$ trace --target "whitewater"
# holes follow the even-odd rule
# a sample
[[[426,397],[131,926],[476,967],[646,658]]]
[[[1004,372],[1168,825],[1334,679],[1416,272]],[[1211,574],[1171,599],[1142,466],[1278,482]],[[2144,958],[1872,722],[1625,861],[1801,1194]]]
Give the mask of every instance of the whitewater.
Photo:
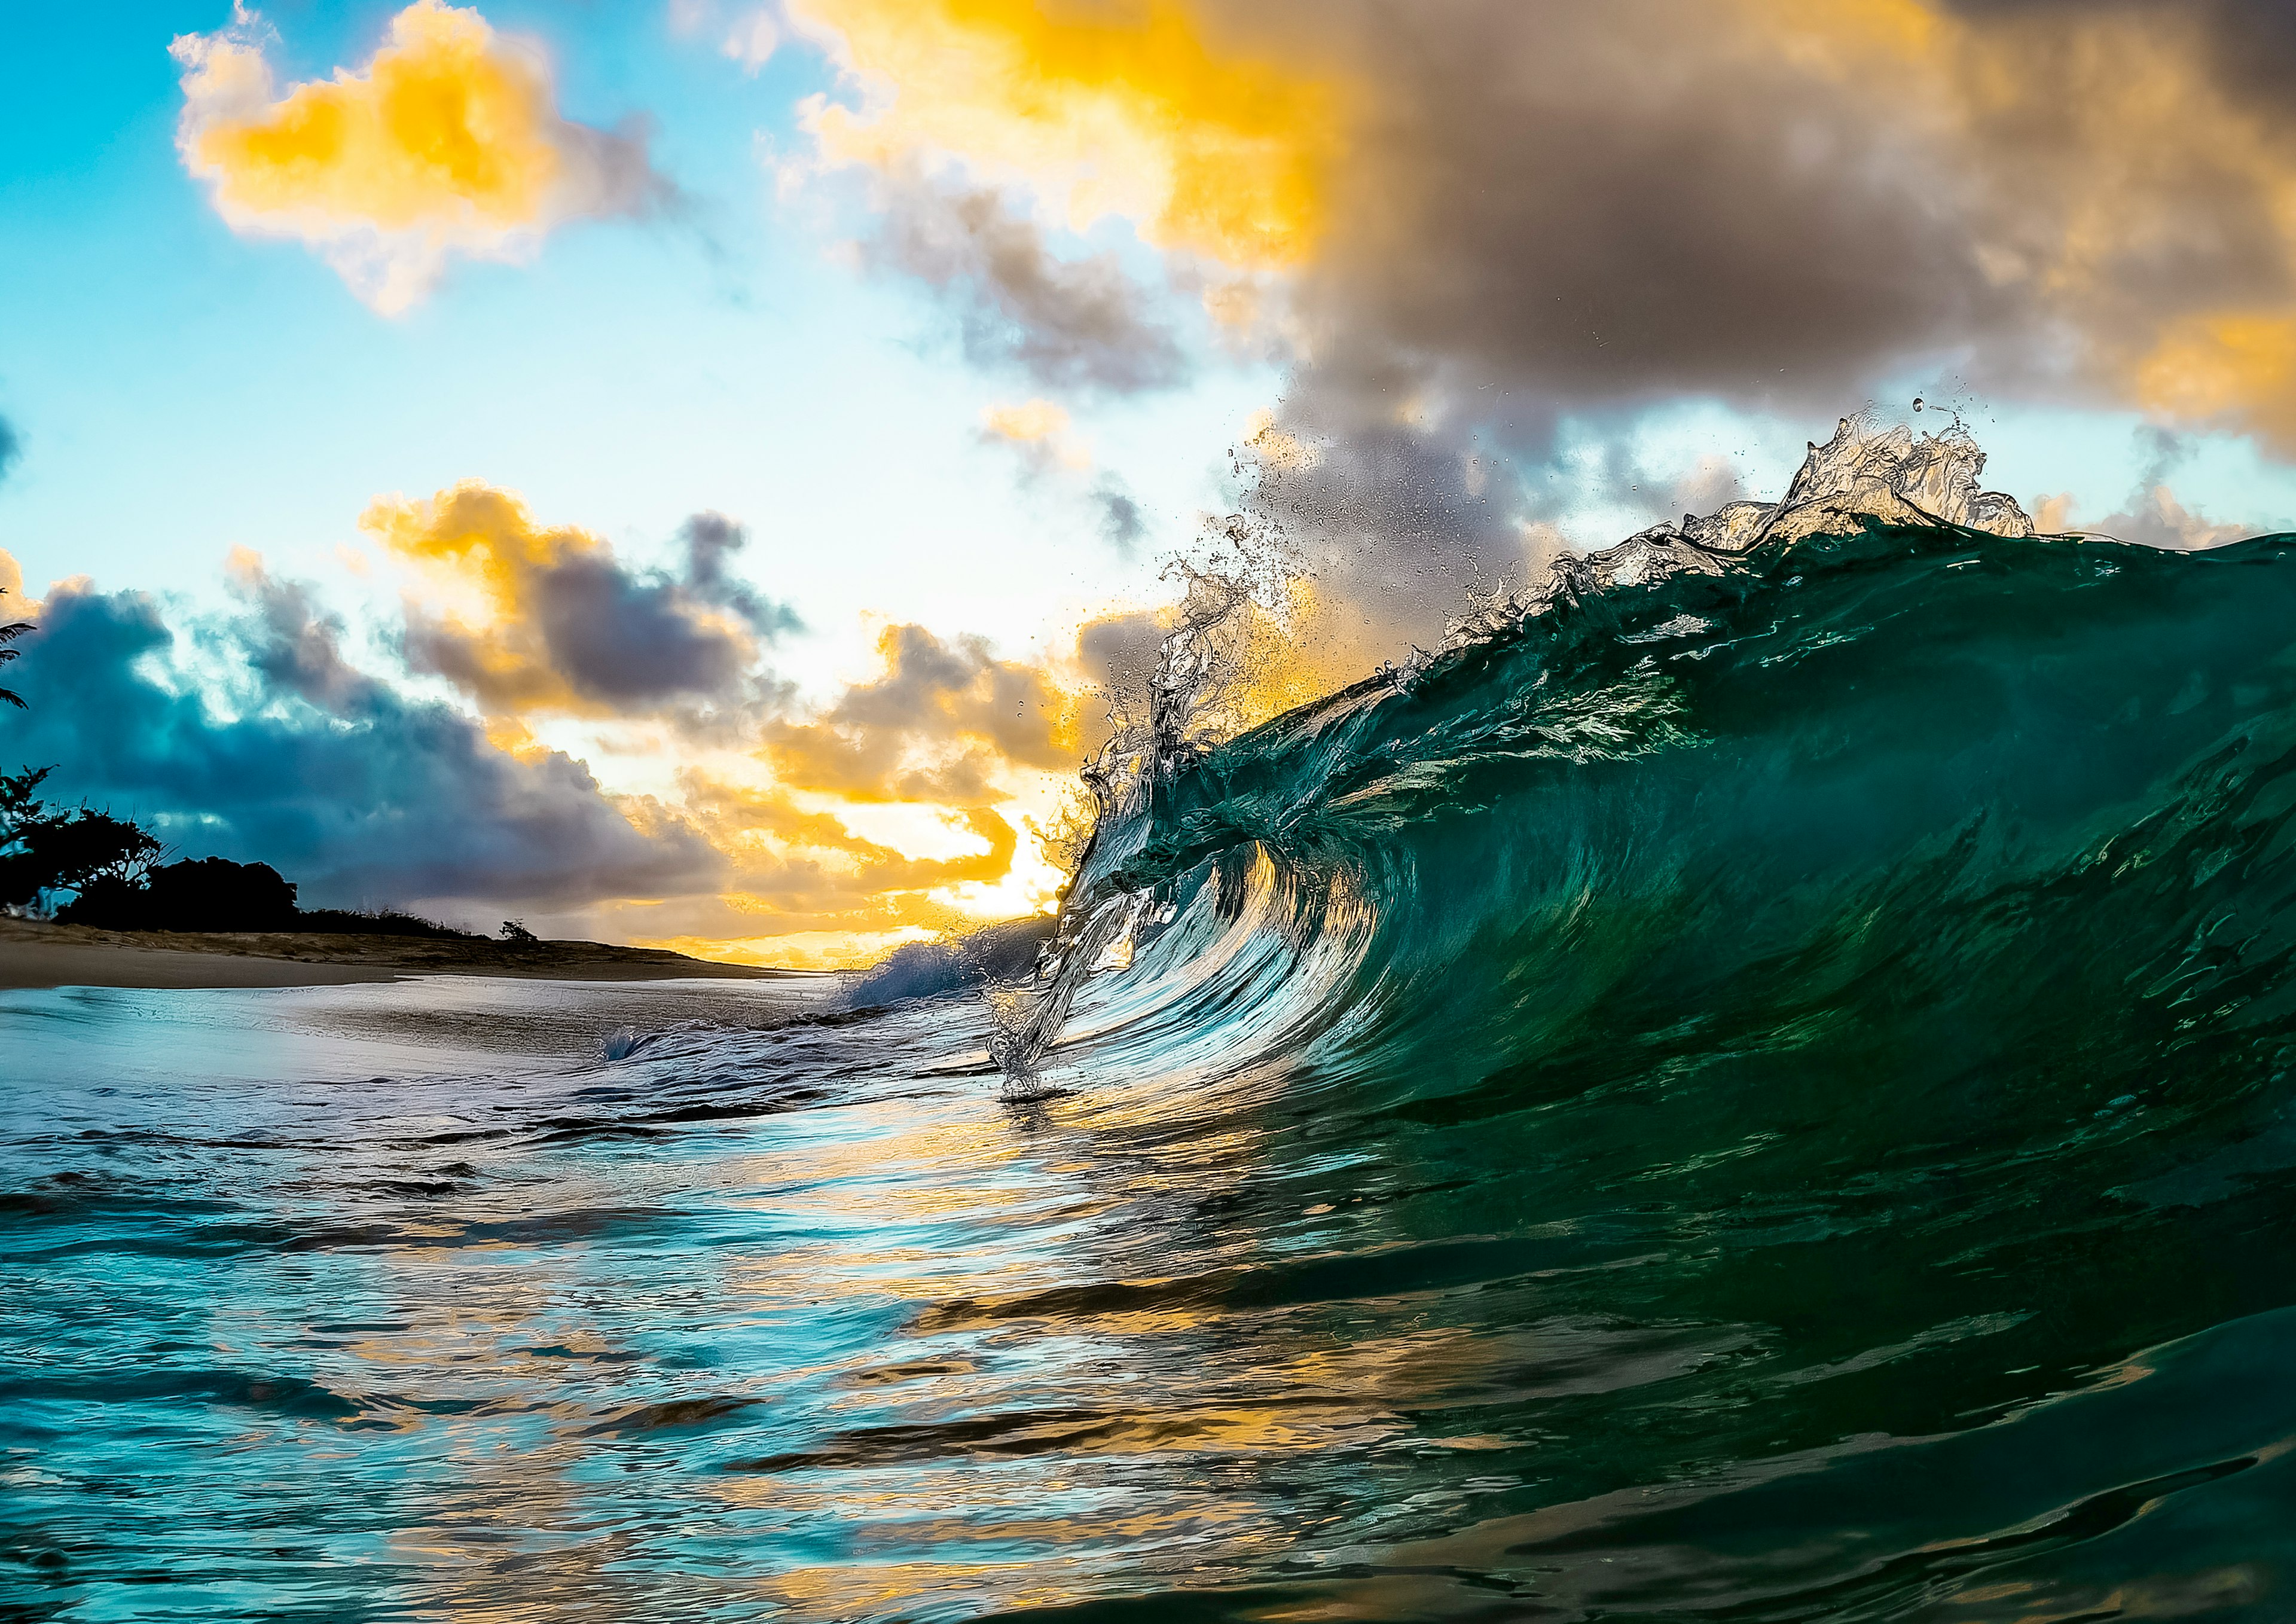
[[[1845,423],[1781,496],[1661,526],[1469,606],[1442,645],[1249,730],[1222,725],[1242,585],[1196,576],[1154,675],[1087,776],[1101,814],[1042,956],[948,952],[945,975],[601,990],[445,980],[279,992],[0,994],[0,1618],[417,1620],[2277,1620],[2296,1614],[2296,537],[2180,554],[2034,530],[1967,439]]]

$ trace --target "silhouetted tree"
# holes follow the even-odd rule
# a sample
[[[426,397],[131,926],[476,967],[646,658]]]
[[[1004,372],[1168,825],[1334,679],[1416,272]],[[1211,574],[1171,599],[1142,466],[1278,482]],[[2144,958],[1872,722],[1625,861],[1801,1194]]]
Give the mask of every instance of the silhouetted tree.
[[[8,645],[35,628],[32,622],[20,621],[0,626],[0,665],[4,665],[20,658],[21,651]],[[0,701],[21,709],[28,708],[26,701],[12,689],[0,685]],[[0,588],[0,595],[4,595],[6,588]]]
[[[164,849],[158,839],[135,823],[84,807],[67,810],[53,809],[37,797],[37,789],[53,768],[26,769],[15,775],[0,775],[0,905],[24,907],[51,890],[85,891],[91,884],[140,885]]]
[[[20,906],[35,898],[41,888],[37,866],[28,849],[31,835],[49,820],[49,812],[36,792],[53,768],[27,768],[16,775],[0,775],[0,906]]]
[[[299,923],[296,886],[264,863],[241,864],[217,857],[168,864],[140,876],[102,876],[90,882],[59,916],[64,923],[135,930],[236,931],[294,930]]]
[[[164,850],[160,842],[137,824],[84,807],[68,809],[52,808],[38,797],[37,789],[54,769],[26,767],[15,775],[0,774],[0,906],[22,908],[37,903],[45,891],[83,891],[92,884],[138,886]]]

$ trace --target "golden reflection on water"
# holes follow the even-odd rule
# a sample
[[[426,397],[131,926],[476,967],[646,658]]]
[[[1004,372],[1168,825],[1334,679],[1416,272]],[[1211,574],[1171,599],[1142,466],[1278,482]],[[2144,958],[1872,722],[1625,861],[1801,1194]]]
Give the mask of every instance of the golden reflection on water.
[[[1236,1574],[1326,1524],[1337,1513],[1265,1487],[1270,1463],[1479,1447],[1473,1437],[1431,1440],[1410,1417],[1441,1390],[1503,1383],[1509,1366],[1535,1362],[1400,1298],[1259,1302],[1250,1294],[1289,1258],[1313,1257],[1332,1219],[1303,1219],[1275,1246],[1266,1221],[1227,1203],[1278,1171],[1262,1106],[1281,1096],[1280,1056],[1209,1092],[1193,1072],[1130,1083],[1119,1065],[1075,1095],[1008,1110],[988,1079],[932,1075],[952,1050],[978,1045],[963,1027],[845,1099],[636,1140],[494,1134],[498,1121],[578,1122],[682,1081],[679,1068],[375,1091],[371,1126],[345,1136],[340,1099],[313,1095],[309,1139],[283,1141],[246,1212],[283,1243],[209,1316],[210,1357],[220,1368],[305,1369],[340,1415],[256,1409],[229,1447],[264,1461],[294,1451],[334,1504],[325,1550],[420,1617],[636,1620],[668,1598],[786,1608],[795,1619],[903,1617],[966,1597],[1048,1606],[1157,1571],[1179,1583]],[[1411,1241],[1376,1210],[1347,1212],[1349,1249],[1373,1253]]]
[[[745,1158],[741,1177],[771,1194],[742,1198],[751,1210],[774,1213],[806,1237],[731,1276],[756,1310],[892,1298],[906,1304],[902,1338],[823,1367],[844,1389],[822,1407],[849,1431],[798,1461],[715,1478],[708,1491],[750,1513],[840,1521],[849,1542],[843,1556],[765,1580],[765,1595],[836,1616],[861,1616],[916,1600],[987,1589],[1004,1605],[1050,1605],[1091,1595],[1112,1567],[1232,1571],[1289,1539],[1263,1497],[1220,1487],[1238,1465],[1276,1455],[1377,1447],[1413,1431],[1391,1403],[1414,1367],[1471,1361],[1464,1332],[1428,1332],[1391,1351],[1335,1343],[1319,1312],[1235,1311],[1220,1303],[1218,1279],[1251,1264],[1255,1238],[1249,1227],[1191,1225],[1188,1216],[1205,1197],[1256,1175],[1264,1135],[1222,1103],[1214,1132],[1174,1133],[1169,1095],[1151,1104],[1118,1091],[1010,1119],[963,1095],[870,1107],[866,1131],[841,1122],[837,1139]],[[1092,1300],[1102,1288],[1177,1293],[1152,1307],[1122,1308]],[[954,1552],[1027,1551],[1027,1557],[992,1562],[955,1562]],[[1215,1108],[1199,1100],[1191,1112],[1210,1126]]]
[[[736,1425],[709,1460],[671,1467],[689,1528],[697,1505],[718,1508],[706,1536],[738,1548],[745,1528],[765,1534],[758,1561],[717,1573],[710,1585],[819,1618],[886,1614],[918,1599],[992,1593],[1002,1606],[1072,1602],[1151,1548],[1193,1565],[1242,1561],[1275,1539],[1263,1503],[1215,1485],[1216,1462],[1393,1436],[1406,1423],[1346,1390],[1378,1389],[1278,1316],[1226,1315],[1211,1304],[1029,1318],[967,1318],[955,1303],[990,1304],[1112,1280],[1141,1284],[1145,1257],[1226,1268],[1249,1251],[1249,1235],[1164,1233],[1144,1252],[1142,1220],[1168,1226],[1175,1202],[1249,1171],[1256,1135],[1231,1129],[1189,1148],[1131,1146],[1112,1164],[1095,1133],[1100,1110],[1072,1101],[1030,1127],[960,1089],[877,1102],[740,1136],[722,1156],[685,1159],[679,1183],[746,1226],[742,1244],[680,1253],[678,1291],[709,1325],[766,1338],[765,1357],[667,1385],[753,1406],[771,1447]],[[486,1168],[492,1195],[399,1218],[388,1246],[319,1256],[357,1280],[361,1307],[338,1331],[315,1315],[291,1333],[326,1348],[358,1413],[343,1460],[395,1437],[416,1454],[388,1486],[397,1515],[375,1554],[423,1603],[469,1620],[638,1616],[665,1578],[647,1557],[663,1506],[630,1499],[597,1435],[666,1385],[633,1316],[666,1287],[620,1253],[629,1243],[582,1209],[644,1201],[624,1180],[558,1170],[531,1211],[521,1155]],[[258,1304],[217,1328],[219,1360],[261,1366],[283,1330]],[[833,1560],[787,1562],[790,1532],[830,1523],[840,1530]],[[818,1334],[845,1314],[877,1327],[853,1339]],[[546,1241],[485,1231],[516,1219],[544,1224]],[[901,1428],[915,1434],[910,1455],[871,1442]],[[784,1457],[784,1466],[742,1471],[739,1454]]]

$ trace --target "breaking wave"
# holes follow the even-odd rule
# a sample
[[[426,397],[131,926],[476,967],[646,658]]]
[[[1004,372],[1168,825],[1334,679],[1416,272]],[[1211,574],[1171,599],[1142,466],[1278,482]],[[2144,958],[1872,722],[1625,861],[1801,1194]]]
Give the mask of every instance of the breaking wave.
[[[1513,1431],[1514,1505],[1546,1506],[1382,1560],[1423,1582],[1301,1587],[1343,1609],[1452,1598],[1423,1616],[1533,1617],[1816,1619],[2276,1615],[2294,1546],[2251,1521],[2291,1486],[2213,1489],[2289,1448],[2287,1416],[2234,1422],[2251,1380],[2208,1359],[2278,1361],[2296,1199],[2296,537],[2177,554],[2079,536],[2041,537],[2013,500],[1977,487],[1984,459],[1965,434],[1875,433],[1847,421],[1775,504],[1739,503],[1560,563],[1537,589],[1476,603],[1441,648],[1232,738],[1192,726],[1222,676],[1216,639],[1242,588],[1197,578],[1142,712],[1091,771],[1103,816],[1037,975],[1004,992],[996,1052],[1009,1098],[1174,1085],[1267,1136],[1264,1176],[1280,1183],[1324,1158],[1374,1163],[1414,1216],[1394,1226],[1422,1253],[1391,1276],[1357,1251],[1359,1292],[1519,1290],[1529,1235],[1601,1239],[1620,1275],[1533,1293],[1598,1325],[1745,1336],[1661,1404],[1587,1399],[1534,1445]],[[2033,1491],[1967,1517],[1948,1507],[1984,1476]],[[2058,1409],[2071,1393],[2116,1442],[2085,1449]],[[1496,1234],[1519,1270],[1434,1260]],[[2174,1541],[2128,1528],[2177,1496],[2191,1497]],[[1915,1438],[1956,1467],[1858,1463]],[[2130,1373],[2158,1378],[2152,1398],[2110,1418]],[[1912,1472],[1897,1522],[1881,1511],[1890,1473]],[[1594,1567],[1593,1550],[1637,1553],[1635,1575]]]
[[[1091,773],[1103,816],[1043,955],[1026,929],[911,950],[869,978],[615,989],[453,980],[272,994],[6,994],[20,1040],[1,1049],[0,1195],[12,1314],[0,1316],[0,1616],[1066,1621],[2287,1619],[2296,1573],[2296,537],[2181,555],[2032,531],[2013,503],[1981,491],[1972,443],[1843,428],[1780,500],[1663,526],[1471,607],[1441,648],[1245,732],[1229,721],[1247,583],[1200,571],[1141,702]]]

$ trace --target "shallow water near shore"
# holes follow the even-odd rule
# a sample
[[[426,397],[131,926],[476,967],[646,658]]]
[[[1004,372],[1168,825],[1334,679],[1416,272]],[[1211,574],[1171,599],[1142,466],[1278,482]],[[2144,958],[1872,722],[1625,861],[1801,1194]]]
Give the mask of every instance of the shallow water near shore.
[[[431,982],[288,991],[8,994],[0,1070],[0,1608],[32,1619],[615,1620],[1902,1620],[2284,1619],[2296,1601],[2296,541],[2277,537],[2193,557],[1882,529],[1609,592],[1229,742],[1168,781],[1078,880],[1135,922],[1032,1066],[1044,1098],[1001,1100],[989,1005],[965,995],[853,1010],[832,981],[623,987]]]

